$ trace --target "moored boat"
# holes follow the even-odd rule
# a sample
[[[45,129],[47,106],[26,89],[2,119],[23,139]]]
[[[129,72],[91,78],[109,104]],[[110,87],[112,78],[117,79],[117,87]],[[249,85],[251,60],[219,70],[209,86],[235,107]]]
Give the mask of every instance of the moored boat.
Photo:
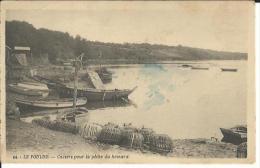
[[[192,67],[192,65],[187,64],[183,64],[179,67],[188,68]]]
[[[247,141],[247,127],[245,126],[235,126],[237,127],[233,127],[229,129],[224,128],[220,128],[221,131],[223,135],[223,139],[221,141],[223,142],[227,142],[232,143],[236,145],[238,145],[242,143]]]
[[[120,89],[107,90],[91,88],[78,88],[77,93],[78,97],[85,97],[89,100],[87,101],[99,101],[112,100],[116,100],[122,98],[128,98],[128,97],[137,87],[132,88],[134,89],[128,89],[118,90]],[[73,97],[74,91],[75,90],[71,87],[65,86],[62,87],[58,86],[60,87],[56,89],[59,93],[61,97]]]
[[[237,69],[235,68],[221,68],[222,71],[231,72],[237,72]]]
[[[49,92],[48,88],[43,87],[43,85],[34,85],[27,83],[11,83],[13,84],[8,84],[8,89],[10,89],[10,91],[20,94],[28,96],[32,96],[47,97],[49,93]]]
[[[16,99],[15,101],[17,105],[21,111],[29,111],[46,109],[63,108],[73,107],[73,99],[58,99],[40,100],[30,100]],[[82,106],[86,104],[87,103],[87,99],[85,98],[78,98],[76,102],[76,106]]]
[[[192,66],[191,69],[198,70],[209,70],[209,68],[207,67],[196,67]]]

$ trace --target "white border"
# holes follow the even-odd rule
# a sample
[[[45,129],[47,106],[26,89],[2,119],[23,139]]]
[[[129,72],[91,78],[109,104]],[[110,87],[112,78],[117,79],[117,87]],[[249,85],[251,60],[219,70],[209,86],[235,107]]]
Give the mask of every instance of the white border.
[[[256,34],[256,44],[255,42],[256,50],[255,56],[256,66],[256,74],[255,72],[256,78],[256,162],[253,164],[225,164],[227,165],[221,164],[209,164],[211,165],[203,164],[197,164],[193,165],[189,164],[190,165],[178,164],[180,165],[172,164],[165,164],[163,167],[174,167],[186,168],[188,167],[199,168],[203,167],[208,168],[208,167],[213,168],[236,168],[240,167],[245,168],[258,168],[260,167],[259,158],[260,158],[259,151],[259,123],[260,101],[260,69],[260,38],[259,40],[260,34],[260,4],[256,4],[256,28],[255,26]],[[142,164],[143,165],[135,164],[131,165],[131,164],[126,165],[118,164],[88,164],[90,165],[78,164],[41,164],[35,165],[37,164],[4,164],[3,167],[6,168],[28,168],[26,167],[32,168],[37,167],[44,168],[47,166],[50,168],[58,167],[59,168],[68,168],[75,167],[84,168],[88,167],[95,168],[101,168],[105,167],[112,168],[119,168],[123,167],[130,168],[131,167],[138,168],[162,167],[162,164],[152,164],[154,165]]]

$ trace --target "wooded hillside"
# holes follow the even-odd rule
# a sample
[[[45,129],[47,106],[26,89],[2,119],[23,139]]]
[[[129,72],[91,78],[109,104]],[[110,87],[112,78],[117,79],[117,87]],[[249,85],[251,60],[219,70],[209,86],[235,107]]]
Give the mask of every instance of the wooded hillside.
[[[97,42],[88,40],[79,36],[74,37],[67,33],[58,31],[54,31],[42,28],[38,29],[35,28],[30,24],[26,22],[16,21],[8,21],[6,24],[6,44],[12,48],[15,46],[27,46],[31,47],[34,58],[47,57],[50,61],[54,63],[58,60],[65,60],[69,58],[73,58],[81,53],[85,53],[85,59],[95,59],[100,60],[104,59],[113,60],[134,60],[141,63],[150,60],[154,61],[169,60],[229,60],[247,59],[247,54],[245,53],[224,52],[204,49],[194,48],[179,45],[177,46],[153,45],[145,43],[139,44],[125,43],[125,44]],[[100,59],[100,53],[103,53]]]

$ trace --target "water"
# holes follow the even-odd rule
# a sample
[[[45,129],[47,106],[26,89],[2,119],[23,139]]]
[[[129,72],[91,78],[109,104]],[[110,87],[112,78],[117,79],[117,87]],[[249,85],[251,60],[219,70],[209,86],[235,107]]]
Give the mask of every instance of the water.
[[[231,127],[238,124],[246,124],[246,116],[247,72],[246,61],[207,61],[203,62],[195,62],[195,66],[209,67],[209,70],[195,70],[188,68],[183,68],[179,66],[182,64],[156,64],[110,66],[109,69],[114,73],[112,83],[106,85],[106,88],[112,89],[117,88],[129,88],[138,87],[129,97],[133,105],[111,105],[107,106],[102,104],[96,108],[87,107],[90,109],[86,118],[88,121],[103,124],[110,122],[114,122],[119,124],[128,123],[141,127],[142,126],[153,128],[156,132],[167,134],[173,138],[209,138],[212,136],[220,138],[222,136],[219,129],[221,127]],[[222,67],[237,68],[238,72],[220,72]]]

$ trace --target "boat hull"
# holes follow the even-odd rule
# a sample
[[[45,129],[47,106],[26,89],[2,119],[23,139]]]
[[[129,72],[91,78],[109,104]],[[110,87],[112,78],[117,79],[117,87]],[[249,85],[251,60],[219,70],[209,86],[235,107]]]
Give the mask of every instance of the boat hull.
[[[89,88],[84,90],[78,89],[77,92],[77,96],[80,97],[85,97],[89,100],[87,101],[99,101],[112,100],[116,100],[122,98],[128,98],[128,97],[135,89],[135,88],[131,90],[126,89],[124,90],[116,90],[118,89],[112,90],[105,90],[93,89]],[[61,97],[73,97],[74,92],[74,88],[62,87],[58,89],[57,89]]]
[[[232,131],[233,130],[222,128],[220,128],[221,131],[223,135],[223,137],[221,141],[224,142],[232,143],[233,144],[238,145],[242,143],[247,141],[247,137],[242,135],[242,134],[237,133]]]
[[[73,100],[69,101],[63,101],[65,102],[59,101],[50,100],[46,101],[33,101],[21,100],[17,100],[15,101],[20,110],[20,111],[24,112],[39,111],[46,109],[51,109],[68,108],[73,107]],[[87,100],[86,99],[82,99],[77,101],[76,106],[82,106],[86,104],[87,102]]]
[[[9,84],[8,87],[9,90],[15,93],[22,94],[22,95],[31,96],[46,97],[48,96],[49,92],[48,90],[43,90],[31,89],[15,85],[16,84]]]
[[[237,72],[237,69],[229,69],[221,68],[222,71],[227,72]]]

